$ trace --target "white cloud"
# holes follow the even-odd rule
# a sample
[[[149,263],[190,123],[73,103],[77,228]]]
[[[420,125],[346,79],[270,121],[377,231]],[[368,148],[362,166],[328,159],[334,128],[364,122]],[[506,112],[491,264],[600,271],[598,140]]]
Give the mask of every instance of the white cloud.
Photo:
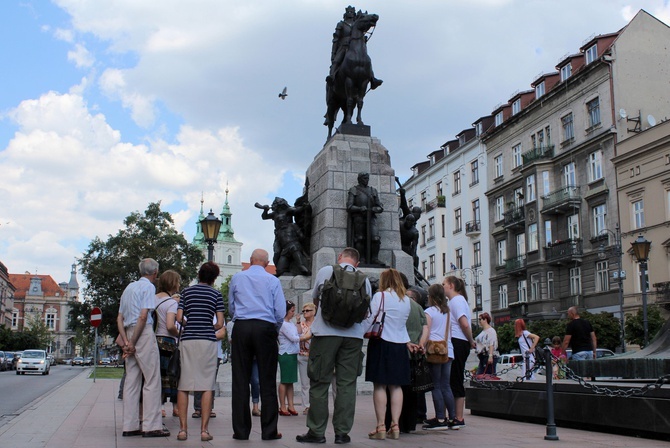
[[[75,63],[76,67],[81,68],[86,68],[90,67],[95,63],[95,59],[91,53],[86,49],[84,45],[80,44],[76,44],[73,50],[69,51],[67,56],[69,60]]]
[[[132,118],[139,126],[148,127],[154,123],[155,117],[154,99],[149,95],[144,95],[128,87],[126,80],[126,71],[117,69],[107,69],[103,73],[99,81],[101,90],[108,96],[113,99],[120,99],[124,107],[130,110]]]
[[[54,32],[54,37],[55,37],[59,40],[61,40],[69,43],[73,43],[74,41],[74,34],[73,30],[69,29],[57,28]]]

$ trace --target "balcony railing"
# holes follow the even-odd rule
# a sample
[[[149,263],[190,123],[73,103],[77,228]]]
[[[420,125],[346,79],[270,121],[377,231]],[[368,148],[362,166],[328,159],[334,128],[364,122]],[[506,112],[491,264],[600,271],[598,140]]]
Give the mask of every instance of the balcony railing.
[[[477,220],[473,220],[466,223],[465,227],[466,231],[466,235],[469,236],[479,235],[481,232],[481,221]]]
[[[518,207],[515,207],[503,213],[504,218],[504,222],[503,226],[508,227],[522,224],[525,220],[525,214],[523,205]]]
[[[542,197],[543,203],[542,212],[550,211],[564,211],[568,209],[579,205],[581,201],[580,190],[580,186],[566,186],[547,195]]]
[[[537,160],[544,159],[552,159],[554,152],[554,145],[550,144],[536,147],[529,151],[522,154],[523,165],[529,164]]]
[[[652,284],[656,289],[656,303],[661,304],[670,304],[670,282],[663,282],[659,283]]]
[[[513,272],[517,271],[524,270],[526,266],[526,258],[525,254],[520,256],[516,257],[505,260],[505,272]]]
[[[427,201],[424,208],[425,213],[435,209],[436,208],[444,208],[445,206],[445,200],[444,196],[443,196],[432,200],[428,202]]]
[[[583,245],[581,239],[569,240],[556,242],[545,248],[545,260],[549,263],[555,263],[561,261],[566,261],[581,257],[583,253]]]

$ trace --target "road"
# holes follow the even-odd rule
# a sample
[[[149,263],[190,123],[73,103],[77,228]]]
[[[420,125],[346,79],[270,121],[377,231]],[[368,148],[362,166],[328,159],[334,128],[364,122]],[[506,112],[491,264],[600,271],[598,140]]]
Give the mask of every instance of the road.
[[[78,374],[82,372],[82,369],[91,369],[87,367],[61,365],[56,365],[51,368],[49,375],[43,375],[36,373],[27,373],[24,375],[16,375],[16,371],[10,371],[0,372],[0,427],[16,416],[27,406],[36,400],[48,394]]]

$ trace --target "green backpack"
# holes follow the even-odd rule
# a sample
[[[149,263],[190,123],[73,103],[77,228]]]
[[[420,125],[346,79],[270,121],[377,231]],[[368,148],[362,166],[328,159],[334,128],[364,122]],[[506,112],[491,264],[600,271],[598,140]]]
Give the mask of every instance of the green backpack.
[[[355,270],[348,270],[337,264],[333,266],[333,273],[330,279],[325,281],[321,290],[319,306],[323,319],[331,325],[346,328],[352,327],[356,323],[362,322],[370,309],[370,297],[367,292],[366,283],[367,276],[362,272]]]

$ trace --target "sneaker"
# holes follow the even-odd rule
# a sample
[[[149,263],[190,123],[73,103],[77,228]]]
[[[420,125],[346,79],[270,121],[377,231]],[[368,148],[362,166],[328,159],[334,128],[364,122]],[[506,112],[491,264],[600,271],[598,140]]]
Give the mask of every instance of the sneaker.
[[[440,421],[437,419],[430,419],[433,420],[429,423],[425,424],[422,428],[425,430],[444,430],[448,429],[448,424],[447,420]]]
[[[453,430],[457,430],[466,427],[464,420],[465,419],[461,420],[454,419],[448,422],[449,428]]]
[[[438,423],[440,421],[436,418],[431,418],[433,419],[425,419],[420,423],[426,424],[424,425],[429,425]]]

